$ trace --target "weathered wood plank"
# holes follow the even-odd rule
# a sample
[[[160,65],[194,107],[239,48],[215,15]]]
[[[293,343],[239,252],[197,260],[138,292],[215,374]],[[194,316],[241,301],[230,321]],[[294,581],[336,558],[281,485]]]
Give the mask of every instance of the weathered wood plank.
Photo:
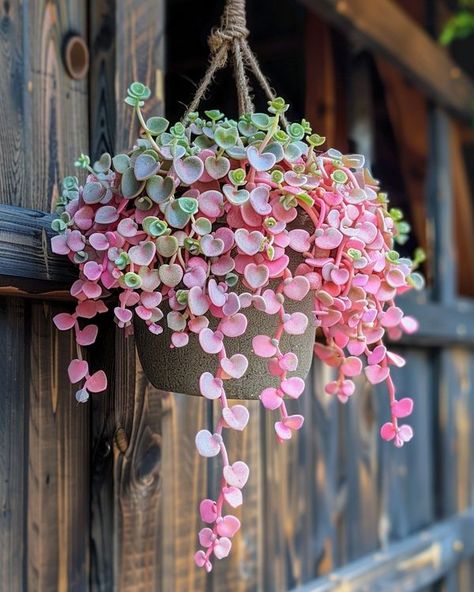
[[[108,397],[94,403],[93,431],[92,532],[93,539],[92,588],[96,590],[161,590],[162,565],[165,560],[162,554],[162,539],[161,466],[162,462],[161,437],[161,395],[145,380],[135,353],[133,338],[126,339],[120,331],[111,342],[101,340],[98,345],[110,344],[107,367],[111,380]],[[164,2],[151,0],[101,0],[90,4],[91,74],[91,145],[94,158],[103,150],[113,152],[128,149],[138,130],[130,125],[132,113],[123,102],[127,87],[134,80],[139,80],[149,85],[154,93],[146,108],[157,115],[163,111],[162,97],[156,91],[162,78],[157,72],[163,65]]]
[[[77,278],[77,273],[73,266],[66,257],[53,254],[51,250],[50,239],[54,234],[51,229],[51,222],[54,217],[50,214],[36,210],[5,205],[0,205],[0,293],[4,294],[9,288],[13,295],[32,296],[50,299],[66,297],[67,286]],[[46,194],[44,198],[46,203],[48,197]]]
[[[161,498],[162,524],[161,531],[158,535],[162,546],[162,560],[161,589],[182,592],[189,590],[211,590],[210,576],[195,567],[193,559],[194,553],[199,547],[198,532],[203,525],[199,515],[199,504],[202,499],[216,494],[208,485],[208,479],[211,469],[206,460],[199,456],[194,443],[195,433],[200,429],[210,428],[211,423],[209,403],[203,398],[171,393],[159,393],[162,398],[162,469],[163,473]]]
[[[421,587],[433,583],[458,564],[461,560],[474,554],[474,510],[471,509],[442,523],[438,523],[429,528],[402,541],[388,546],[385,550],[376,552],[334,572],[328,577],[317,579],[296,590],[300,592],[363,592],[369,590],[373,592],[383,592],[389,590],[408,592],[417,592]]]
[[[25,313],[25,305],[20,301],[1,298],[0,303],[0,371],[2,378],[2,387],[0,391],[0,589],[15,592],[22,592],[27,587],[27,520],[26,516],[28,477],[28,385],[29,375],[28,360],[24,357],[17,355],[24,347],[29,329]]]
[[[75,356],[75,344],[71,335],[57,331],[52,323],[52,316],[65,309],[62,305],[47,305],[37,302],[31,304],[30,388],[28,487],[28,589],[39,590],[83,591],[88,589],[89,566],[89,410],[86,405],[79,405],[74,396],[75,388],[70,385],[66,371],[70,359]]]
[[[17,355],[29,356],[30,372],[28,539],[28,589],[40,590],[81,591],[88,590],[89,572],[89,412],[78,407],[68,382],[66,370],[73,348],[71,335],[59,335],[52,324],[52,316],[64,307],[38,303],[31,305],[31,339]],[[74,158],[88,145],[87,120],[87,80],[71,80],[65,70],[62,59],[62,48],[65,35],[72,30],[86,37],[86,6],[71,0],[39,1],[29,4],[25,22],[26,37],[24,71],[25,97],[22,107],[25,118],[23,132],[26,136],[29,167],[26,174],[31,185],[29,191],[18,196],[15,205],[51,212],[57,195],[60,181],[71,169]],[[45,232],[41,231],[42,248],[37,252],[42,254],[47,251]],[[23,238],[18,251],[33,255]],[[46,272],[52,266],[48,257]]]
[[[313,515],[313,491],[315,475],[311,469],[314,465],[311,448],[312,416],[312,397],[313,383],[309,378],[306,390],[297,401],[288,401],[288,412],[305,415],[305,423],[289,442],[278,443],[275,436],[274,424],[279,418],[277,412],[265,411],[264,424],[265,429],[261,435],[264,439],[263,456],[259,462],[263,475],[263,488],[262,492],[264,501],[262,509],[264,513],[263,530],[263,553],[262,560],[265,579],[263,589],[268,590],[286,590],[306,581],[312,574],[311,529],[314,524]]]
[[[263,453],[264,449],[263,440],[260,403],[256,401],[237,401],[248,408],[250,416],[249,423],[243,432],[236,432],[232,430],[223,430],[230,462],[242,459],[250,468],[250,477],[243,491],[244,497],[244,504],[238,510],[228,509],[241,520],[241,529],[233,539],[231,555],[225,560],[215,562],[212,574],[212,592],[249,592],[263,589],[263,574],[266,556],[262,554],[265,529],[262,518],[264,506],[263,471],[264,462]],[[213,464],[208,487],[208,495],[214,499],[220,485],[221,466],[219,462]],[[214,405],[214,424],[215,426],[221,414],[219,405]],[[230,401],[231,405],[238,402]]]
[[[449,56],[447,52],[418,25],[392,0],[379,0],[375,11],[372,5],[364,0],[302,0],[304,4],[343,29],[346,33],[360,40],[371,49],[384,55],[403,70],[429,97],[465,119],[471,118],[471,105],[474,94],[474,83],[460,69]]]

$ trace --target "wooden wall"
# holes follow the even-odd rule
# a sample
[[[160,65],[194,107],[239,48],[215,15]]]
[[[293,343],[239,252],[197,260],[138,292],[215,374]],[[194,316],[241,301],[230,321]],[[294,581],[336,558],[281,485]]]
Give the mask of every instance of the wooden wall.
[[[72,346],[69,336],[55,331],[50,318],[66,304],[2,296],[0,308],[0,592],[41,591],[285,592],[320,575],[321,590],[363,590],[353,574],[343,589],[335,569],[358,560],[375,561],[376,553],[443,519],[474,505],[474,382],[473,338],[462,322],[445,329],[446,340],[429,343],[434,330],[426,315],[426,299],[411,305],[423,321],[420,339],[399,345],[408,365],[396,375],[401,392],[415,398],[415,440],[401,452],[380,441],[377,429],[386,413],[384,393],[360,381],[357,397],[344,408],[323,393],[330,370],[315,362],[304,396],[291,409],[307,416],[299,436],[284,446],[275,443],[271,420],[254,401],[248,404],[252,418],[245,433],[230,434],[229,455],[234,449],[252,468],[241,516],[242,528],[230,558],[217,563],[210,577],[194,568],[192,557],[197,541],[199,500],[217,489],[216,469],[195,453],[194,433],[215,421],[209,402],[155,390],[147,383],[136,357],[132,339],[126,340],[104,320],[104,331],[93,355],[112,377],[107,395],[95,395],[89,406],[76,403],[65,373]],[[89,149],[92,155],[127,148],[135,132],[129,128],[130,112],[121,100],[130,80],[141,79],[153,89],[150,112],[164,112],[165,0],[97,0],[89,3],[72,0],[6,0],[0,4],[0,202],[50,212],[60,178],[70,172],[75,155]],[[375,124],[367,102],[353,101],[349,110],[334,69],[344,57],[353,75],[343,91],[369,100],[373,64],[334,51],[334,31],[318,18],[308,19],[307,51],[322,55],[322,69],[307,68],[306,111],[340,147],[350,135],[351,142],[375,153]],[[449,250],[453,239],[450,167],[445,141],[451,125],[443,112],[433,109],[423,99],[430,150],[426,172],[429,192],[415,215],[420,235],[433,252],[432,293],[422,296],[435,303],[439,322],[466,317],[456,303],[454,255]],[[466,546],[466,560],[455,570],[450,562],[426,571],[423,563],[390,571],[404,576],[404,590],[415,590],[443,575],[442,589],[450,592],[474,589],[473,564]],[[61,59],[64,37],[73,31],[87,38],[92,59],[88,79],[76,81],[68,78]],[[410,94],[381,62],[378,73],[400,92],[400,102],[387,108],[394,114]],[[426,182],[418,176],[416,193]]]

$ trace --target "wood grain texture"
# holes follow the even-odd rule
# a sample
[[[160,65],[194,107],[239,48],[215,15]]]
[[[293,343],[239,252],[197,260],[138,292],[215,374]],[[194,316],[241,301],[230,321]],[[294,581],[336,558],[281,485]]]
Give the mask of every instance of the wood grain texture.
[[[447,51],[443,48],[392,0],[378,0],[377,10],[373,10],[372,4],[362,0],[302,0],[304,4],[343,29],[346,33],[355,37],[372,50],[379,52],[405,72],[421,89],[426,95],[463,118],[467,119],[471,118],[471,103],[474,96],[474,83],[460,69],[450,57]]]
[[[15,382],[8,386],[9,395],[18,398],[19,404],[27,398],[20,425],[11,424],[16,433],[18,450],[26,453],[22,470],[29,470],[28,493],[15,476],[20,467],[10,466],[11,475],[2,472],[2,479],[17,485],[17,496],[23,512],[22,523],[17,525],[17,546],[5,547],[23,567],[19,568],[16,577],[22,589],[47,590],[88,590],[88,450],[87,411],[74,413],[70,389],[66,385],[66,352],[70,351],[70,336],[57,337],[51,325],[51,307],[42,304],[32,305],[19,300],[14,306],[19,324],[25,319],[27,330],[3,360],[10,359],[8,372],[16,372]],[[0,118],[1,151],[0,156],[1,203],[51,212],[59,180],[70,168],[74,156],[88,145],[87,132],[83,124],[87,114],[87,82],[72,82],[67,76],[62,65],[61,48],[63,37],[70,28],[85,34],[85,8],[83,4],[65,0],[26,3],[15,0],[1,4],[0,51],[2,111]],[[39,221],[38,213],[32,213],[17,221],[24,224],[23,230],[17,228],[20,241],[16,247],[33,267],[42,260],[42,273],[48,275],[49,257],[45,257],[44,232],[32,233],[33,218]],[[9,233],[12,221],[6,211],[3,216],[3,242],[12,261]],[[53,263],[49,269],[54,280],[57,272]],[[10,318],[5,325],[13,328],[14,319]],[[16,582],[4,588],[16,590]],[[13,329],[12,338],[20,334]]]
[[[419,592],[423,587],[434,583],[441,577],[455,567],[460,560],[473,554],[474,550],[473,528],[474,514],[472,509],[466,512],[458,515],[445,522],[436,524],[406,539],[402,542],[392,544],[383,551],[371,554],[333,573],[328,577],[315,580],[292,592],[386,592],[390,591]]]
[[[18,355],[24,348],[28,337],[29,329],[25,313],[25,305],[20,301],[1,298],[0,303],[0,371],[2,378],[2,386],[0,390],[0,589],[15,592],[22,592],[27,586],[27,521],[26,510],[28,502],[28,389],[29,371],[27,358]]]
[[[397,68],[382,58],[377,58],[376,65],[385,89],[386,106],[399,149],[400,165],[410,205],[410,218],[417,244],[426,249],[426,232],[427,234],[425,191],[428,153],[428,103],[426,97],[403,77]]]
[[[250,469],[250,477],[243,491],[244,504],[237,510],[228,507],[231,513],[236,515],[241,522],[241,529],[233,539],[232,555],[225,561],[216,561],[212,575],[212,585],[210,589],[214,592],[250,592],[264,589],[264,574],[266,563],[272,551],[266,547],[267,525],[262,518],[262,514],[271,506],[271,498],[264,486],[265,479],[264,432],[261,416],[264,412],[259,401],[231,401],[230,404],[241,404],[248,408],[250,416],[249,423],[243,432],[236,432],[232,430],[225,430],[225,439],[230,462],[241,460],[247,463]],[[209,495],[214,499],[220,483],[221,465],[214,463],[208,490]],[[219,407],[215,406],[214,415],[214,426],[220,417]]]
[[[339,53],[343,44],[334,31],[328,23],[316,14],[308,13],[305,35],[306,74],[305,111],[305,117],[314,127],[314,131],[326,137],[326,147],[336,146],[340,150],[344,152],[347,148],[346,121],[347,115],[347,106],[344,99],[344,72]]]
[[[93,443],[92,474],[92,511],[91,528],[93,543],[91,586],[93,590],[161,590],[162,552],[162,509],[160,471],[163,463],[161,445],[161,395],[146,381],[136,357],[133,338],[127,338],[118,330],[116,337],[107,329],[97,347],[110,348],[100,361],[105,362],[108,372],[112,377],[107,397],[95,403],[92,430]],[[157,115],[163,112],[162,98],[156,96],[157,70],[163,66],[164,3],[151,0],[103,0],[90,3],[91,84],[91,112],[90,121],[92,154],[95,158],[103,149],[113,152],[128,149],[138,130],[131,124],[132,110],[122,102],[128,86],[133,80],[141,80],[153,89],[153,97],[147,104],[147,111]]]
[[[54,234],[51,228],[52,215],[41,211],[31,209],[5,205],[0,205],[0,286],[3,291],[9,286],[15,289],[21,290],[24,294],[38,297],[46,293],[51,299],[56,295],[57,299],[65,292],[67,287],[77,278],[77,272],[67,258],[53,254],[51,250],[50,239]]]
[[[279,420],[279,412],[263,411],[264,415],[264,454],[260,461],[263,474],[263,503],[264,521],[262,526],[263,532],[263,566],[265,578],[263,589],[274,590],[286,590],[307,580],[311,573],[311,542],[313,520],[311,515],[315,510],[313,503],[314,472],[308,468],[313,465],[310,458],[312,451],[310,443],[312,427],[312,382],[308,380],[308,387],[297,401],[288,401],[288,412],[304,415],[306,419],[302,429],[295,433],[290,441],[280,444],[276,439],[274,423]]]
[[[89,412],[88,406],[78,404],[74,396],[75,388],[70,385],[66,370],[71,358],[75,356],[75,345],[72,336],[56,330],[52,321],[52,316],[64,310],[64,305],[46,305],[42,303],[31,303],[30,384],[28,503],[28,590],[84,591],[88,589],[89,567]]]
[[[188,395],[161,392],[162,400],[162,469],[163,473],[161,498],[162,528],[159,534],[162,547],[162,562],[161,589],[179,592],[206,590],[206,585],[210,587],[209,576],[195,567],[193,557],[199,542],[197,536],[202,525],[199,514],[199,504],[202,499],[215,494],[208,485],[208,476],[211,470],[211,465],[198,455],[194,442],[195,435],[198,430],[211,427],[210,408],[204,398],[186,396]],[[175,371],[185,371],[184,367]]]

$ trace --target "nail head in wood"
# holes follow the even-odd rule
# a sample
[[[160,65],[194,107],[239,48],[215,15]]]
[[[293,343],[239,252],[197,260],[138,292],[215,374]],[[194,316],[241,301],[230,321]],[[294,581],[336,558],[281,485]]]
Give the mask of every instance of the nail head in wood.
[[[76,80],[82,79],[87,75],[89,68],[89,50],[83,38],[78,35],[72,35],[66,41],[64,49],[64,61],[67,72],[70,77]]]

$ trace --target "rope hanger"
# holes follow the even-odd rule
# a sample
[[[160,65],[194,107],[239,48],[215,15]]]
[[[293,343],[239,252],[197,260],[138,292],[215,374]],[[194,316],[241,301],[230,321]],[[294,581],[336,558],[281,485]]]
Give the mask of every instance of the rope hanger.
[[[245,0],[227,0],[224,9],[221,19],[220,26],[212,31],[208,39],[208,43],[210,50],[210,61],[205,74],[200,83],[193,100],[187,110],[186,115],[197,110],[199,105],[211,83],[217,71],[223,68],[227,65],[230,55],[232,59],[237,91],[239,114],[254,113],[254,106],[246,70],[250,70],[264,91],[269,100],[275,99],[275,95],[267,79],[263,73],[256,57],[249,45],[247,39],[249,32],[246,25],[246,15]],[[282,115],[282,121],[286,126],[286,119]]]

